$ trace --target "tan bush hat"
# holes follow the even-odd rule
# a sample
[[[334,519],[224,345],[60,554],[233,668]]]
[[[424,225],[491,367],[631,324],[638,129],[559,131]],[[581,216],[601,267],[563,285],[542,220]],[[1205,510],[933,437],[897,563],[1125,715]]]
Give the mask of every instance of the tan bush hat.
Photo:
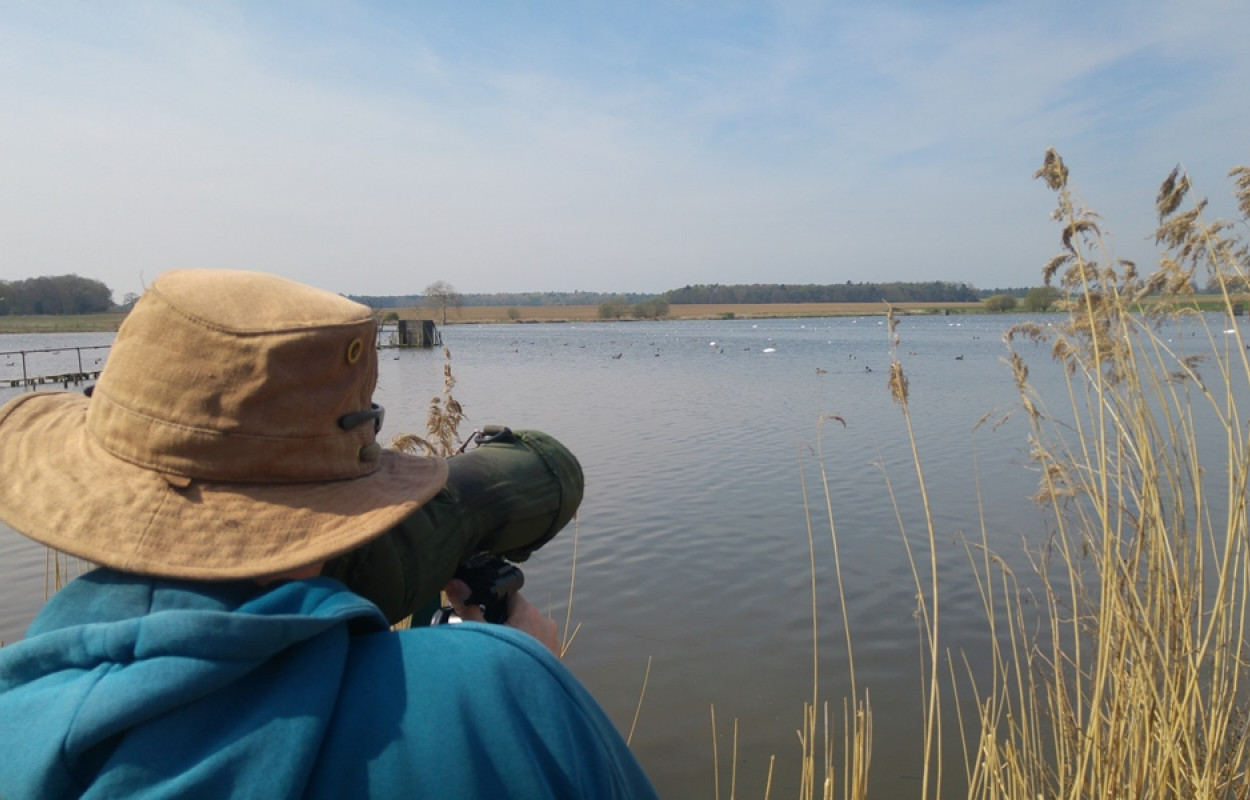
[[[377,377],[376,324],[369,309],[340,296],[262,273],[181,269],[164,274],[141,297],[121,327],[91,398],[78,393],[38,393],[21,396],[0,408],[0,520],[42,544],[97,563],[140,574],[209,580],[261,576],[311,564],[346,552],[385,531],[437,493],[447,480],[446,462],[382,449],[376,440],[382,412],[371,400]]]

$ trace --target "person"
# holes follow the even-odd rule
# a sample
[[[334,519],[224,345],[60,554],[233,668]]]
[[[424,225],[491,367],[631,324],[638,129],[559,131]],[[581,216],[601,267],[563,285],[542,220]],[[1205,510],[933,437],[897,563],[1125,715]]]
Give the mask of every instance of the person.
[[[340,296],[262,273],[182,269],[160,275],[126,317],[93,392],[27,393],[0,408],[0,519],[29,538],[99,565],[52,596],[21,641],[0,648],[0,797],[654,797],[653,787],[602,709],[554,655],[556,626],[517,594],[511,598],[507,625],[482,624],[479,610],[464,605],[466,586],[454,580],[447,589],[465,623],[394,632],[376,606],[320,572],[322,564],[377,537],[438,493],[448,474],[445,460],[384,450],[377,441],[383,412],[371,400],[377,377],[375,320],[369,309]]]

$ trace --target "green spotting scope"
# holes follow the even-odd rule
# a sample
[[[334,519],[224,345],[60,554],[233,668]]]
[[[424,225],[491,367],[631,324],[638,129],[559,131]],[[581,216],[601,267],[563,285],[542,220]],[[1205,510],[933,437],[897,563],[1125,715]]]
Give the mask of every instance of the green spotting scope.
[[[472,436],[475,447],[448,458],[449,478],[443,489],[419,509],[378,538],[327,563],[321,574],[340,580],[354,592],[377,604],[392,624],[412,615],[414,625],[425,625],[440,604],[440,592],[464,561],[485,553],[519,564],[550,540],[573,518],[583,497],[584,475],[575,455],[554,438],[542,432],[490,426]]]

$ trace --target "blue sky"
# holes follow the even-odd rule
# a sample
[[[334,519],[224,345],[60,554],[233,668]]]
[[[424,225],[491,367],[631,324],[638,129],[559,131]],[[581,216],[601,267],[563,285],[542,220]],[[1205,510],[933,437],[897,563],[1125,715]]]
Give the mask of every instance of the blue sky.
[[[1062,2],[599,2],[81,3],[0,1],[0,280],[71,272],[102,280],[121,298],[170,267],[263,269],[343,293],[404,294],[444,279],[461,291],[659,291],[695,283],[952,280],[985,288],[1034,285],[1058,245],[1051,194],[1032,177],[1047,146],[1059,149],[1083,198],[1104,216],[1117,256],[1154,264],[1152,204],[1159,182],[1180,162],[1219,216],[1233,213],[1227,169],[1250,161],[1249,3],[1216,1]]]

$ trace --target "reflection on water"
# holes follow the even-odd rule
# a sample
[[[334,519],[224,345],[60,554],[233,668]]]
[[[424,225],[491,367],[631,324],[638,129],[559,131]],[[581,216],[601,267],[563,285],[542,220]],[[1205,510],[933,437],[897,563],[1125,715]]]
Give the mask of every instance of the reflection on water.
[[[820,693],[840,721],[842,698],[851,690],[818,454],[822,452],[845,582],[858,685],[868,687],[876,729],[871,786],[875,795],[915,794],[922,745],[917,600],[890,489],[897,500],[903,528],[913,537],[924,536],[916,474],[900,411],[885,387],[890,355],[882,319],[450,326],[442,331],[469,424],[538,428],[556,436],[581,458],[588,490],[577,522],[527,564],[526,594],[563,621],[567,608],[576,533],[576,588],[571,617],[582,625],[566,661],[605,706],[619,727],[631,727],[648,658],[653,660],[633,747],[665,797],[706,795],[713,785],[709,710],[713,704],[721,728],[720,752],[724,769],[734,720],[738,719],[738,784],[745,795],[762,794],[770,756],[777,755],[772,789],[787,797],[798,786],[798,746],[803,702],[812,696],[811,581],[802,474],[813,506],[820,636]],[[992,424],[1016,406],[1001,335],[1008,318],[907,318],[901,323],[899,355],[911,384],[911,410],[941,548],[945,645],[974,659],[986,645],[981,603],[968,571],[962,536],[981,538],[978,505],[984,510],[989,544],[1010,558],[1044,535],[1043,519],[1027,500],[1036,477],[1026,467],[1025,423],[1018,415],[973,432],[987,412]],[[442,390],[442,351],[382,350],[378,400],[388,408],[386,436],[423,429],[428,400]],[[42,597],[43,551],[0,529],[0,639],[15,640]],[[1046,351],[1028,346],[1034,379],[1055,404],[1067,397]],[[838,415],[818,429],[820,415]]]

